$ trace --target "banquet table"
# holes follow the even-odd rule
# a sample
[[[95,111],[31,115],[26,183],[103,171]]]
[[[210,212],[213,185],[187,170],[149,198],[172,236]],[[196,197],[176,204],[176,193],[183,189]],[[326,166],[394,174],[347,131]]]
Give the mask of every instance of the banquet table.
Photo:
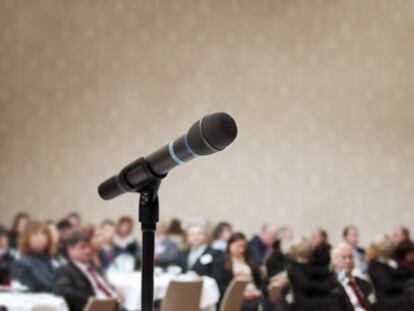
[[[68,307],[65,301],[62,297],[55,296],[51,294],[41,293],[37,294],[31,293],[12,293],[6,292],[4,293],[0,293],[0,306],[5,306],[8,311],[27,311],[42,310],[42,309],[50,311],[69,311]]]
[[[110,282],[121,290],[124,296],[123,308],[127,310],[141,310],[141,272],[138,271],[130,272],[108,271],[107,277]],[[204,311],[215,311],[217,302],[219,301],[220,293],[216,282],[214,279],[204,276],[203,278],[202,296],[201,294],[200,308]],[[161,300],[165,297],[168,286],[171,280],[187,281],[190,280],[187,275],[178,275],[178,276],[166,273],[156,273],[154,277],[154,300]]]

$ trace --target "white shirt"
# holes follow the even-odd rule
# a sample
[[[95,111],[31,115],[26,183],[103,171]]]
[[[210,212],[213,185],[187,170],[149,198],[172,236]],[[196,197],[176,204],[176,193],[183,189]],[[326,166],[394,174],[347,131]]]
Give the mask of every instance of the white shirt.
[[[104,292],[99,289],[93,277],[88,270],[89,265],[82,263],[78,261],[74,261],[74,263],[81,271],[87,278],[90,283],[92,286],[96,296],[96,298],[101,299],[106,299],[108,298]],[[101,277],[99,273],[95,270],[96,272],[96,277],[101,284],[111,293],[112,297],[117,297],[117,295],[115,291],[109,285],[105,279]]]
[[[355,311],[367,311],[360,305],[359,301],[352,288],[349,284],[349,278],[345,276],[346,277],[343,277],[339,280],[341,284],[345,290],[348,297],[351,302],[352,306],[353,306]]]

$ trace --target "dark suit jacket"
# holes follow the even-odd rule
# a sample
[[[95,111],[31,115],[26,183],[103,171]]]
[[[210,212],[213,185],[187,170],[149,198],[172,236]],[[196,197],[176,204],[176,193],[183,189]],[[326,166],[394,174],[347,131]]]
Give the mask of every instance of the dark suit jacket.
[[[95,296],[95,293],[92,285],[88,279],[74,263],[70,262],[57,270],[54,282],[53,290],[55,294],[64,297],[71,311],[82,311],[86,304],[89,298]]]
[[[167,237],[165,237],[160,243],[160,244],[163,248],[163,250],[158,256],[155,260],[155,264],[158,266],[166,267],[169,265],[174,263],[177,259],[178,254],[178,250],[177,247],[173,241],[172,241]]]
[[[266,261],[267,276],[270,278],[285,270],[288,261],[286,256],[279,250],[275,248],[269,256]]]
[[[112,257],[110,258],[107,251],[103,249],[100,250],[98,254],[99,260],[101,264],[102,268],[106,269],[107,268],[108,268],[113,261],[119,254],[123,253],[123,250],[119,247],[115,245],[112,245],[111,247],[112,253]]]
[[[295,310],[311,311],[326,311],[331,310],[331,298],[330,296],[333,285],[333,276],[326,271],[326,277],[322,278],[322,274],[319,270],[317,274],[319,278],[315,279],[312,279],[312,268],[309,264],[295,262],[291,261],[287,267],[288,277],[292,288],[295,299]]]
[[[12,263],[14,259],[10,252],[6,252],[3,256],[0,256],[0,284],[9,284],[11,280],[11,271],[10,271]]]
[[[414,310],[414,279],[410,279],[405,285],[405,289],[404,287],[405,293],[405,309],[403,310],[410,311]]]
[[[374,260],[369,263],[368,272],[374,286],[376,292],[377,302],[377,311],[399,311],[403,310],[404,300],[404,284],[406,280],[404,273],[401,272],[401,268],[394,269],[386,263]]]
[[[213,264],[215,260],[219,257],[219,253],[209,247],[207,247],[200,257],[196,261],[193,266],[188,269],[187,265],[188,261],[188,257],[191,250],[187,250],[179,253],[177,261],[177,263],[183,270],[183,272],[187,272],[189,270],[195,271],[198,275],[203,276],[212,276]],[[204,255],[209,255],[212,257],[212,261],[208,263],[204,263],[200,261],[203,256],[206,256]]]
[[[28,287],[30,291],[35,292],[52,292],[53,278],[54,278],[55,270],[52,265],[51,261],[48,257],[36,255],[31,255],[29,256],[23,256],[17,260],[12,264],[11,273],[12,278],[17,280],[24,285]]]
[[[354,311],[354,308],[348,296],[344,287],[340,284],[332,290],[333,310],[338,311]],[[369,302],[368,297],[373,293],[373,288],[371,284],[367,281],[357,277],[356,276],[355,281],[359,289],[365,298],[369,306],[369,311],[374,310],[372,305]]]
[[[249,256],[256,266],[261,266],[263,263],[264,265],[265,257],[269,249],[269,247],[264,244],[260,239],[259,236],[254,236],[249,242],[247,247],[247,251]]]

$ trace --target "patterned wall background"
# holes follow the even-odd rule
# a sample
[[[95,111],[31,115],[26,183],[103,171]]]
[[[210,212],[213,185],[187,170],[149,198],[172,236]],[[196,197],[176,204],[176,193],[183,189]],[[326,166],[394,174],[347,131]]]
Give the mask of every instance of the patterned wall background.
[[[171,172],[161,188],[161,212],[164,219],[176,215],[202,216],[212,222],[227,219],[240,229],[252,234],[263,222],[290,223],[298,234],[305,234],[318,224],[328,228],[334,241],[339,238],[339,231],[345,224],[354,223],[361,227],[364,242],[400,223],[414,227],[414,2],[407,0],[346,0],[281,1],[259,0],[232,1],[184,0],[111,1],[0,0],[0,220],[8,225],[16,211],[29,211],[35,218],[58,219],[73,209],[79,211],[87,221],[100,222],[103,218],[137,214],[136,199],[131,193],[109,202],[101,201],[95,191],[98,183],[137,157],[147,154],[185,132],[194,121],[209,112],[226,111],[236,118],[240,137],[224,152],[192,162]]]

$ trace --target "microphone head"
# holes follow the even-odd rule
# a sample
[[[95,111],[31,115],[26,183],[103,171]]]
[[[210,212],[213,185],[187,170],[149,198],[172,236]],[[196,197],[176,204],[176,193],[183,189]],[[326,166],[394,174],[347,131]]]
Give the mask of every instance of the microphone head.
[[[237,127],[233,118],[225,112],[219,112],[207,115],[193,125],[192,126],[187,133],[187,138],[190,148],[198,155],[208,155],[224,149],[234,141],[237,135]]]

